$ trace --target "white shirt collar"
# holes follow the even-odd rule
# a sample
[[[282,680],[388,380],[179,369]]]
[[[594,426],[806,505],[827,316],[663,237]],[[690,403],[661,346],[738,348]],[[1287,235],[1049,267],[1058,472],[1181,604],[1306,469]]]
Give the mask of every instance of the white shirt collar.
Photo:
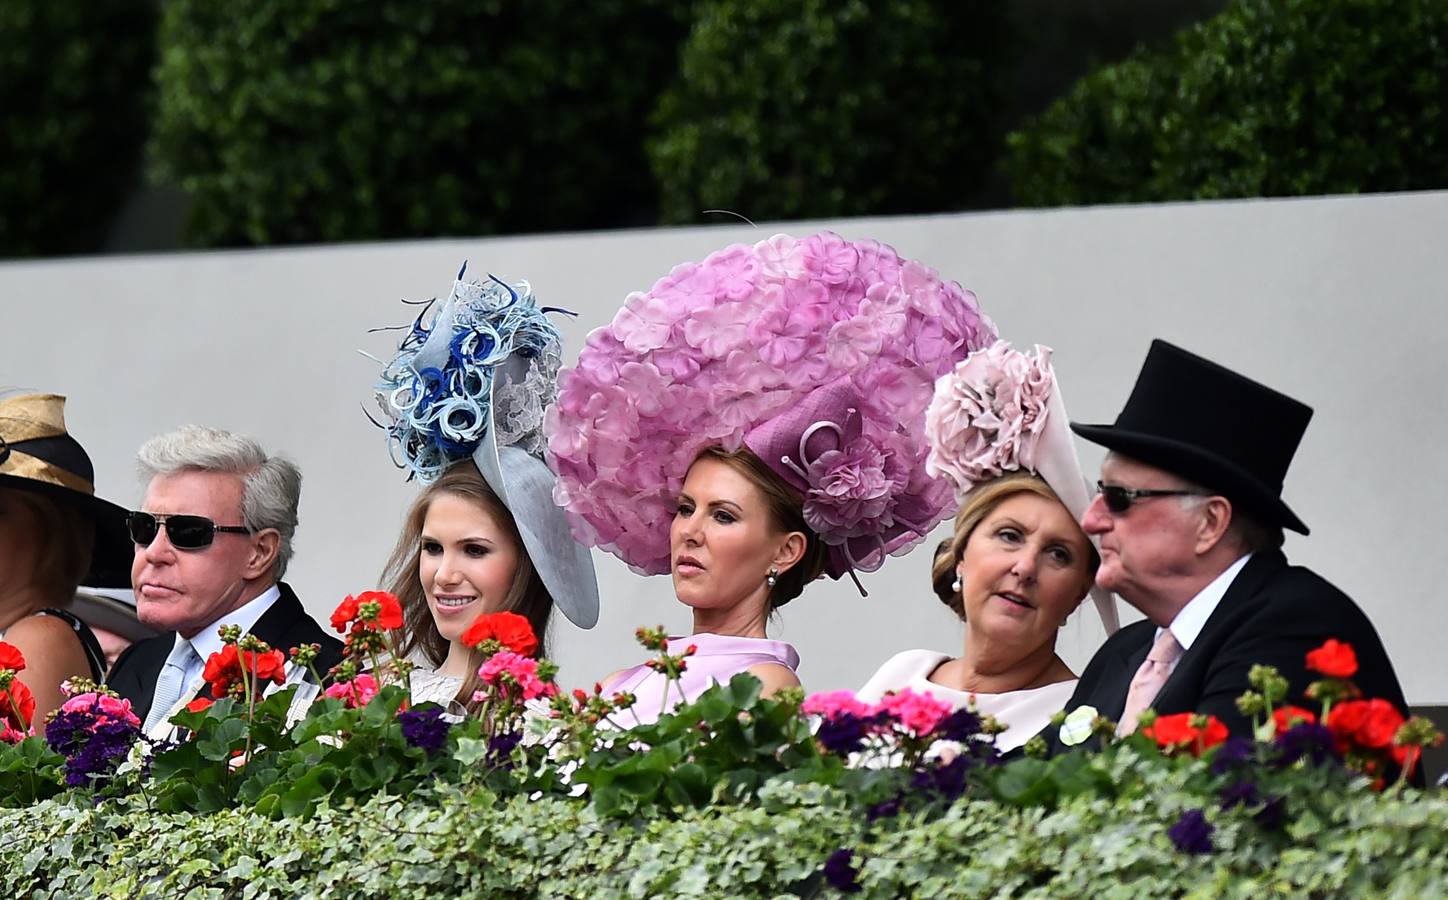
[[[204,667],[204,662],[213,653],[220,652],[222,643],[218,633],[219,628],[224,625],[237,625],[243,633],[249,633],[257,621],[280,597],[280,588],[274,584],[271,588],[234,610],[224,615],[196,634],[190,641]],[[184,640],[178,633],[177,640]]]
[[[1233,563],[1204,588],[1180,611],[1170,624],[1169,628],[1177,642],[1185,650],[1189,649],[1237,576],[1251,557],[1250,552]]]

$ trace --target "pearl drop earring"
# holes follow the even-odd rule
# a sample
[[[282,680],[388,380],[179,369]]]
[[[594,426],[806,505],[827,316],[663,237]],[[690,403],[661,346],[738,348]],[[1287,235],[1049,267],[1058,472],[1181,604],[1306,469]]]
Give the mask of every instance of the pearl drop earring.
[[[959,593],[962,589],[962,580],[958,575],[951,585],[952,591]]]
[[[767,576],[766,581],[767,585],[772,588],[776,585],[779,573],[777,569],[771,568]]]

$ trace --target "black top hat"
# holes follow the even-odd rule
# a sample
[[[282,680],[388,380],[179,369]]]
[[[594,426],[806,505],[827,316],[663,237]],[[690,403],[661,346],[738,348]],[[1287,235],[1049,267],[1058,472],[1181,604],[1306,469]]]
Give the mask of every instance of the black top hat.
[[[40,494],[54,502],[76,508],[95,525],[96,535],[90,570],[83,583],[99,587],[130,587],[129,573],[134,551],[125,524],[127,510],[95,496],[93,464],[83,448],[66,430],[63,415],[64,398],[52,394],[0,395],[0,487]]]
[[[1242,506],[1262,522],[1307,534],[1309,529],[1280,498],[1285,475],[1312,414],[1311,407],[1160,339],[1154,340],[1130,397],[1113,425],[1071,425],[1075,433],[1088,440],[1210,488]]]

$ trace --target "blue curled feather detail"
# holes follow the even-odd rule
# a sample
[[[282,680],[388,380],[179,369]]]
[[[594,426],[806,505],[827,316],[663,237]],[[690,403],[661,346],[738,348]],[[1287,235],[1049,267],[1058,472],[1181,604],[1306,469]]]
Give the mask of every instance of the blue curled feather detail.
[[[511,285],[492,275],[482,282],[463,281],[465,262],[446,305],[429,301],[399,342],[397,354],[383,366],[376,391],[388,434],[389,451],[395,463],[426,484],[437,479],[448,466],[471,455],[493,425],[492,394],[495,368],[515,356],[535,361],[542,357],[561,358],[561,336],[546,313],[567,311],[539,308],[528,284]],[[426,364],[419,364],[419,356],[431,346]],[[438,319],[443,310],[451,311],[446,320]]]

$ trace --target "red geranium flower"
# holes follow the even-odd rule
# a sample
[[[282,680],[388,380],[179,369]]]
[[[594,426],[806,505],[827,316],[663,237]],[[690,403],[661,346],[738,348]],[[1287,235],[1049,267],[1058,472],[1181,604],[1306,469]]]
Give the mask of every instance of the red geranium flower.
[[[1363,748],[1380,749],[1390,747],[1394,736],[1405,720],[1400,712],[1388,701],[1376,698],[1367,700],[1351,700],[1340,703],[1332,708],[1325,723],[1336,739],[1340,750],[1346,752],[1353,744]]]
[[[279,650],[272,649],[265,651],[242,651],[241,656],[246,668],[254,674],[259,682],[266,681],[271,681],[276,684],[282,684],[285,680],[286,656]]]
[[[203,697],[198,697],[186,705],[186,710],[190,712],[203,712],[213,704],[213,700]]]
[[[1323,645],[1307,653],[1306,658],[1306,665],[1308,669],[1329,677],[1346,679],[1352,677],[1358,669],[1358,661],[1351,645],[1334,639],[1328,639]]]
[[[26,664],[23,655],[19,649],[8,643],[0,641],[0,669],[8,669],[18,673],[26,668]]]
[[[1152,724],[1142,729],[1142,733],[1154,741],[1163,749],[1187,748],[1196,756],[1200,756],[1202,752],[1225,741],[1229,734],[1225,725],[1214,716],[1207,716],[1205,726],[1199,728],[1191,721],[1198,717],[1197,713],[1187,712],[1157,717]]]
[[[400,603],[396,597],[390,593],[378,591],[363,592],[358,598],[359,605],[363,603],[372,602],[379,604],[380,609],[375,620],[376,627],[385,630],[395,630],[403,627],[403,612]]]
[[[232,683],[240,680],[241,675],[237,647],[233,644],[225,644],[221,650],[210,655],[203,670],[203,677],[211,686],[213,696],[218,698],[226,696]]]
[[[1308,710],[1295,706],[1289,705],[1272,710],[1276,733],[1279,737],[1295,725],[1301,723],[1311,724],[1316,722],[1316,716]]]
[[[279,650],[255,651],[239,651],[235,645],[227,644],[219,651],[210,655],[203,671],[203,677],[211,685],[213,697],[220,698],[226,696],[233,686],[241,683],[246,671],[252,672],[256,677],[258,683],[266,681],[282,684],[285,679],[286,656]]]
[[[28,730],[34,718],[36,702],[28,686],[18,679],[13,679],[8,690],[0,690],[0,722],[22,732]]]
[[[403,611],[400,603],[394,595],[380,591],[366,591],[354,597],[349,595],[338,606],[332,615],[331,623],[338,632],[345,632],[351,623],[354,630],[365,628],[372,630],[395,630],[403,627]],[[379,606],[379,610],[375,616],[362,618],[361,606],[372,602]]]
[[[331,623],[334,629],[340,633],[346,631],[348,625],[357,617],[358,605],[359,601],[349,594],[336,608],[331,617]]]
[[[462,639],[464,644],[475,647],[490,639],[497,640],[508,650],[519,655],[532,657],[536,654],[539,644],[530,624],[525,617],[516,613],[505,611],[480,615],[464,633]]]

